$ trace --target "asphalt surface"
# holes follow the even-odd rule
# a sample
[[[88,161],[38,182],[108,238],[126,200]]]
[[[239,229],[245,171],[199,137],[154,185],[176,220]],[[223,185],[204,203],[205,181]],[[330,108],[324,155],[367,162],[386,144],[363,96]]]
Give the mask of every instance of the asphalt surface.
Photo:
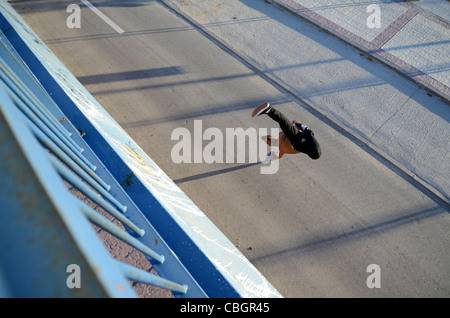
[[[263,71],[252,68],[162,4],[154,1],[91,1],[95,6],[126,32],[120,34],[81,3],[81,29],[69,29],[66,24],[68,1],[9,1],[55,54],[143,149],[180,187],[285,297],[433,297],[450,295],[449,213],[443,205],[405,178],[390,164],[377,156],[341,129],[304,105],[266,78]],[[175,128],[187,128],[194,134],[194,120],[202,120],[202,129],[217,128],[225,134],[227,128],[273,128],[277,127],[268,117],[250,118],[253,108],[267,100],[292,119],[298,119],[313,129],[322,147],[323,156],[315,162],[305,155],[285,155],[276,174],[261,174],[261,165],[231,163],[173,163],[171,153],[176,142],[170,139]],[[381,288],[368,288],[369,264],[377,264],[380,269]],[[314,51],[314,38],[308,43]],[[344,45],[336,42],[331,47]]]

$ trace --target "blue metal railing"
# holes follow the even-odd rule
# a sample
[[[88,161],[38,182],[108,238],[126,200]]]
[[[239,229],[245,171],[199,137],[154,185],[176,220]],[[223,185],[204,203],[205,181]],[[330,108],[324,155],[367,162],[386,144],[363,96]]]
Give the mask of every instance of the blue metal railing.
[[[21,80],[9,65],[13,60],[6,61],[4,57],[8,55],[13,56],[15,52],[9,50],[6,39],[2,38],[0,65],[0,102],[2,114],[3,129],[10,131],[10,137],[2,143],[2,156],[8,153],[4,148],[10,148],[12,144],[25,154],[32,148],[36,150],[24,159],[30,162],[30,169],[38,167],[38,171],[33,171],[39,184],[34,184],[36,192],[48,180],[50,175],[58,175],[122,223],[128,231],[123,230],[81,201],[75,202],[72,198],[63,200],[63,204],[51,203],[53,212],[58,214],[55,218],[63,218],[66,213],[79,214],[83,215],[93,223],[144,254],[152,262],[163,264],[166,260],[172,263],[170,267],[177,272],[177,276],[184,276],[182,282],[178,283],[152,274],[121,262],[110,262],[108,258],[92,255],[96,262],[103,263],[102,267],[116,268],[120,277],[142,282],[171,290],[176,296],[205,297],[204,293],[162,239],[145,219],[129,198],[126,203],[119,201],[113,193],[121,192],[122,201],[127,195],[116,182],[106,182],[96,171],[102,170],[103,175],[108,175],[107,171],[91,152],[89,160],[84,154],[89,152],[89,146],[83,143],[82,138],[73,139],[78,134],[74,126],[69,132],[44,105],[55,106],[49,96],[42,95],[44,100],[39,99]],[[59,249],[50,249],[45,253],[47,257],[28,258],[25,252],[28,247],[24,244],[18,252],[23,254],[23,262],[35,265],[63,255]],[[15,212],[2,218],[6,225],[14,219],[27,218],[29,214],[42,212],[39,204],[29,209],[17,209],[6,205],[5,209]],[[37,286],[24,285],[8,280],[9,286],[15,286],[13,295],[28,295],[29,291],[37,290]],[[93,229],[77,223],[67,223],[68,233],[85,233]],[[3,159],[2,164],[2,171],[20,171],[19,161]],[[7,278],[13,277],[14,266],[5,266],[12,263],[5,253],[0,263],[7,271]],[[102,284],[108,295],[117,295],[114,278]],[[138,239],[145,235],[153,237],[148,241],[158,242],[158,251]],[[59,275],[54,285],[60,294],[67,294],[68,287],[61,284]],[[51,184],[45,192],[64,187],[62,180]],[[8,199],[3,197],[9,194],[2,181],[1,195],[5,202],[10,202],[14,195]],[[13,240],[5,229],[0,236],[3,243]],[[65,267],[61,265],[62,259],[51,271],[64,273]],[[22,193],[36,201],[40,200],[37,193],[33,196],[33,191]],[[37,233],[45,226],[38,221],[32,232]],[[28,76],[35,89],[40,89],[38,82],[33,81],[32,74]],[[13,188],[20,189],[23,185],[18,178]],[[26,74],[26,69],[19,63],[15,63],[14,68],[19,68]],[[82,263],[82,256],[86,255],[82,252],[79,259],[70,260],[75,263]],[[41,241],[40,237],[34,236],[35,243]],[[71,126],[66,117],[62,116],[66,121],[67,128]],[[55,295],[55,290],[51,288],[52,292],[45,296]],[[45,168],[45,176],[38,172]],[[46,281],[45,285],[52,285],[52,281]],[[40,248],[45,248],[46,243],[42,242]],[[76,241],[86,239],[71,237]],[[21,232],[20,226],[14,232]],[[62,228],[58,235],[68,235],[62,233]],[[31,296],[42,296],[41,292],[37,294]],[[15,197],[19,202],[22,198]],[[125,295],[132,294],[129,290]],[[122,283],[123,291],[126,285]],[[94,275],[91,280],[96,280]]]
[[[44,149],[38,144],[25,124],[24,119],[11,98],[9,89],[2,83],[0,87],[0,183],[1,187],[0,198],[2,203],[0,229],[0,261],[3,277],[2,294],[13,297],[72,297],[79,295],[86,297],[134,297],[133,293],[118,269],[110,266],[111,261],[90,228],[76,208],[74,202],[45,157]],[[82,286],[80,290],[68,288],[66,281],[67,277],[66,267],[74,263],[81,268]],[[102,270],[95,272],[95,267]]]

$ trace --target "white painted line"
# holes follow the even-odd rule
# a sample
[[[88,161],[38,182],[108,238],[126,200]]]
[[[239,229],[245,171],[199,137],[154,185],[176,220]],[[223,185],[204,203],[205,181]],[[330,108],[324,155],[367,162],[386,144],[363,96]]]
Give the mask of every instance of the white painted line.
[[[87,0],[79,0],[82,2],[95,13],[102,19],[111,26],[114,30],[120,34],[124,33],[125,31],[122,29],[111,20]]]

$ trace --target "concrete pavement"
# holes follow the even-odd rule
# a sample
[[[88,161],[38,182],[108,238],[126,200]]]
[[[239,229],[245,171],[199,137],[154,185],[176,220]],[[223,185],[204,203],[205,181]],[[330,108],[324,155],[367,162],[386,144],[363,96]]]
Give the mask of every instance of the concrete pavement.
[[[274,11],[271,4],[260,1],[241,0],[227,2],[216,0],[198,4],[192,1],[164,0],[167,4],[179,12],[250,64],[315,111],[326,117],[402,170],[404,174],[433,193],[448,204],[450,196],[450,132],[449,125],[450,117],[449,104],[450,88],[450,27],[445,15],[439,16],[411,3],[378,1],[371,1],[370,5],[376,5],[380,8],[381,28],[370,28],[366,22],[373,11],[368,12],[368,3],[364,1],[336,1],[266,0],[311,23],[326,34],[319,38],[294,19],[288,19],[286,13]],[[349,45],[350,50],[340,50],[330,58],[328,52],[337,48],[329,37],[329,33]],[[324,47],[319,51],[310,48],[314,40]],[[363,59],[379,62],[369,66]],[[356,65],[362,72],[349,72]],[[444,8],[450,5],[441,1],[439,5]],[[380,62],[385,66],[384,71],[378,67]]]
[[[405,77],[427,92],[429,96],[435,96],[445,103],[450,104],[450,2],[443,0],[436,0],[420,1],[408,3],[400,1],[373,1],[369,4],[363,1],[327,1],[293,0],[264,0],[274,5],[309,22],[388,67]],[[431,133],[433,140],[427,139],[421,141],[440,149],[444,149],[443,155],[440,160],[449,162],[449,157],[445,155],[450,148],[450,140],[437,137],[440,130],[448,130],[448,119],[446,126],[444,121],[442,126],[431,126],[435,133]],[[434,187],[441,191],[447,202],[449,198],[448,186],[434,183],[440,181],[429,181],[435,177],[426,175],[433,172],[419,172],[419,176]],[[369,17],[376,13],[375,8],[379,8],[379,26],[372,25],[375,21]],[[442,168],[443,175],[448,179],[450,169],[446,163]],[[414,140],[404,141],[410,144],[410,153],[414,153],[416,145]],[[427,165],[427,158],[423,157],[423,165]],[[390,153],[395,158],[401,155]],[[403,158],[403,162],[408,161],[407,157]],[[415,110],[420,111],[421,105]],[[426,101],[422,106],[427,107]]]
[[[434,1],[433,6],[423,4],[419,6],[420,2],[408,3],[396,1],[373,1],[369,4],[365,1],[321,1],[299,0],[264,0],[310,22],[350,45],[355,47],[404,75],[418,85],[447,102],[450,96],[450,26],[449,21],[450,3],[444,0]],[[379,17],[379,25],[375,24],[377,13]],[[441,9],[431,11],[437,4]]]

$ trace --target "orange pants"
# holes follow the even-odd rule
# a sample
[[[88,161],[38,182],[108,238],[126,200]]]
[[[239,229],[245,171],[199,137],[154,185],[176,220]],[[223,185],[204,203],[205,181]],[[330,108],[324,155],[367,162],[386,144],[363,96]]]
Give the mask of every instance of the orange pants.
[[[278,141],[278,146],[279,150],[278,159],[280,159],[286,154],[296,154],[300,152],[295,149],[294,149],[291,143],[283,131],[282,130],[279,134]],[[263,137],[264,140],[270,147],[272,144],[273,137],[269,135],[270,136],[267,136]],[[293,124],[299,121],[292,121]]]

